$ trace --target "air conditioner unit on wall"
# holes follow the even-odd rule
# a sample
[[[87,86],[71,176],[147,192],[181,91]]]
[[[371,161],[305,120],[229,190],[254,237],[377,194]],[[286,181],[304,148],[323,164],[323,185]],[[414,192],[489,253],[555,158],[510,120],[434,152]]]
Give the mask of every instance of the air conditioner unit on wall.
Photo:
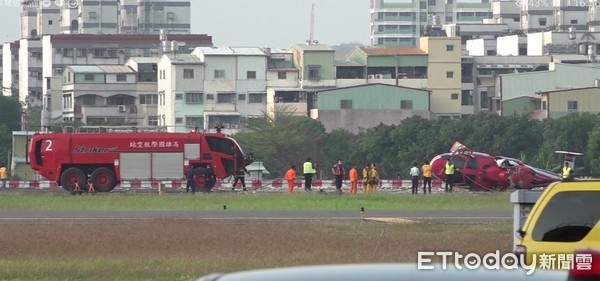
[[[124,105],[118,105],[118,111],[122,113],[126,112],[126,106]]]
[[[376,74],[375,77],[375,79],[383,79],[383,74]]]
[[[369,74],[368,77],[368,79],[375,79],[375,75],[371,74]]]

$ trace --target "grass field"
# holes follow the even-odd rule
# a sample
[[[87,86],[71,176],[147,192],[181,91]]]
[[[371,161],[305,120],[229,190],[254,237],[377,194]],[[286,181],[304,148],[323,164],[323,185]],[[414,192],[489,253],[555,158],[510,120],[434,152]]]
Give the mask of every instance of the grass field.
[[[75,223],[71,222],[27,224],[3,224],[0,228],[0,280],[192,280],[208,273],[283,266],[315,264],[388,262],[415,262],[419,251],[448,251],[488,253],[498,250],[508,252],[511,247],[511,223],[469,224],[465,225],[420,223],[410,224],[387,224],[367,222],[276,222],[265,221],[247,223],[237,222],[182,220],[154,220],[152,221]]]
[[[80,222],[75,220],[27,221],[0,221],[0,280],[186,280],[192,280],[208,273],[296,265],[344,263],[401,262],[415,262],[419,251],[448,251],[487,253],[497,251],[510,252],[512,240],[512,225],[506,222],[496,222],[473,224],[446,224],[427,222],[403,224],[389,224],[372,222],[292,221],[211,221],[176,219]],[[356,210],[361,207],[376,210],[459,210],[510,209],[509,193],[454,194],[414,195],[406,194],[332,195],[297,193],[292,194],[270,193],[243,194],[221,193],[189,195],[178,193],[161,196],[154,194],[122,194],[116,193],[73,196],[64,192],[47,193],[11,191],[0,193],[0,210],[202,210],[221,209],[224,204],[231,210]]]
[[[46,194],[29,194],[14,192],[0,193],[0,210],[202,210],[221,209],[223,205],[227,205],[228,209],[239,210],[355,210],[363,207],[373,210],[435,210],[510,210],[512,206],[509,200],[510,193],[506,192],[498,193],[463,193],[426,195],[396,194],[379,194],[337,195],[309,194],[302,192],[292,194],[276,193],[249,193],[245,194],[227,193],[220,193],[187,195],[182,193],[168,194],[161,196],[154,194],[120,194],[116,193],[102,194],[86,194],[79,196],[72,196],[65,192]]]

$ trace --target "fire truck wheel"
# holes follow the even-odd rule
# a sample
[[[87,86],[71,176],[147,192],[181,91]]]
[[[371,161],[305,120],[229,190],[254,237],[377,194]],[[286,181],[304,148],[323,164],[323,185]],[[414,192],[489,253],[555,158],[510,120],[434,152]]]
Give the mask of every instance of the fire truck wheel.
[[[201,188],[204,187],[205,183],[204,170],[200,168],[196,168],[194,171],[195,175],[195,184],[197,188]]]
[[[108,192],[114,189],[116,182],[114,172],[108,168],[102,167],[94,170],[91,175],[91,180],[97,192]]]
[[[71,191],[72,187],[76,181],[81,185],[85,183],[86,181],[86,176],[79,168],[73,167],[67,169],[62,173],[61,178],[61,185],[65,190],[70,191]]]

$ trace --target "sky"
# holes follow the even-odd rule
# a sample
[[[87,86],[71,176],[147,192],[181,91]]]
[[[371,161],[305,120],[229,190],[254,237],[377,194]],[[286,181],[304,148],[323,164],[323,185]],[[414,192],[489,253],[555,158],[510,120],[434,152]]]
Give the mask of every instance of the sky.
[[[332,45],[343,43],[356,43],[369,44],[370,23],[369,0],[191,0],[192,33],[206,34],[211,35],[215,46],[246,46],[288,48],[294,44],[303,43],[310,37],[311,7],[315,3],[315,15],[314,38],[321,43]],[[18,39],[20,31],[19,8],[19,0],[0,0],[0,17],[5,24],[0,29],[0,41],[7,42]]]

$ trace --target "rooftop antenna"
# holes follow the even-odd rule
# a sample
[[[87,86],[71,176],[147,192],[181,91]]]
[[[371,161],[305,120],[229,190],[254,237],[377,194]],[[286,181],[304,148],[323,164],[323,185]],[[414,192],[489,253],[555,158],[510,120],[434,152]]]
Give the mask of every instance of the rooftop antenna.
[[[314,30],[315,12],[315,3],[312,4],[311,14],[310,33],[309,39],[306,41],[307,45],[314,45],[318,44],[318,41],[314,39]]]

